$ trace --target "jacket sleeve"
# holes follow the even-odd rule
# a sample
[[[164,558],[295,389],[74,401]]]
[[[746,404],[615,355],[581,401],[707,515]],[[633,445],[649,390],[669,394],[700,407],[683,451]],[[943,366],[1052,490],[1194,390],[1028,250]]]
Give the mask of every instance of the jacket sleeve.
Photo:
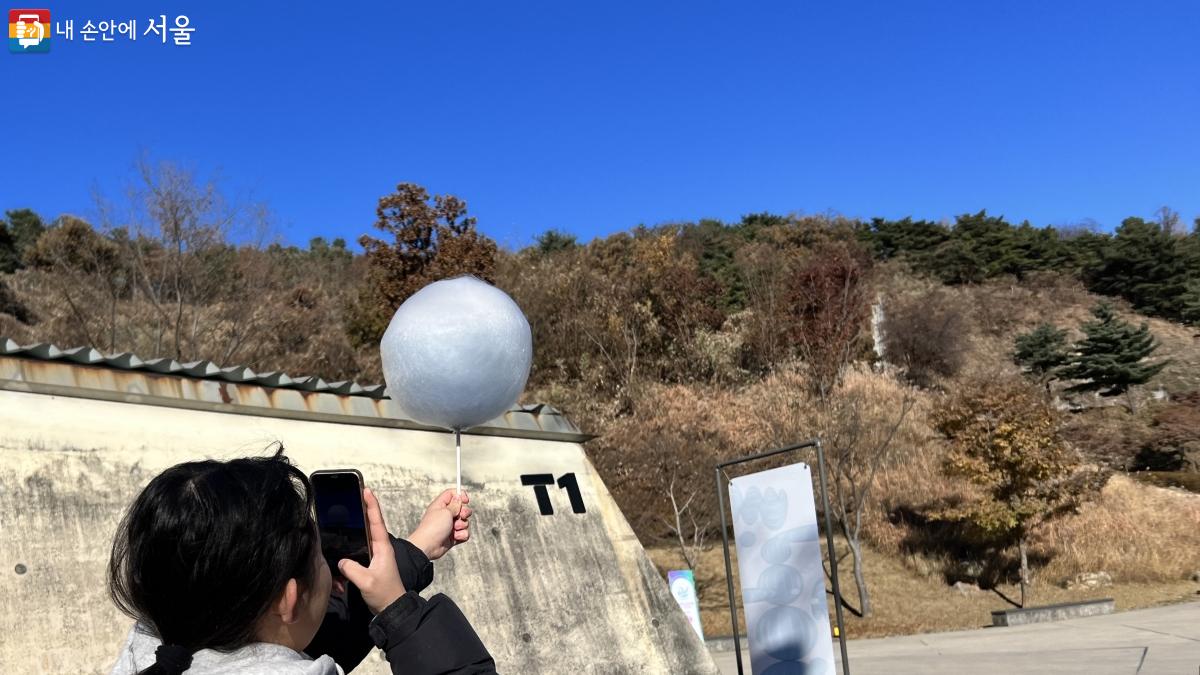
[[[391,539],[401,580],[406,590],[418,593],[424,590],[433,582],[433,564],[419,548],[408,541],[389,535]]]
[[[357,589],[347,582],[347,593],[345,597],[331,595],[325,616],[316,634],[304,652],[314,659],[327,654],[346,672],[353,670],[370,652],[374,645],[367,629],[372,619],[372,615]],[[405,589],[416,593],[428,587],[433,578],[433,564],[420,549],[406,540],[391,537],[394,552],[400,577]]]
[[[426,601],[414,592],[408,592],[379,614],[371,623],[369,631],[374,644],[383,650],[394,675],[483,675],[496,673],[495,662],[462,612],[450,598],[440,593]]]

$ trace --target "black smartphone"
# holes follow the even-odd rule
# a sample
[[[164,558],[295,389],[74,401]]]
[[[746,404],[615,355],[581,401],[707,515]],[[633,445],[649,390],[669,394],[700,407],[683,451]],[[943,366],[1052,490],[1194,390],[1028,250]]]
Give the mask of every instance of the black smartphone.
[[[339,577],[337,564],[340,560],[348,558],[366,567],[370,565],[370,550],[363,496],[363,478],[359,471],[353,469],[318,470],[309,476],[313,487],[317,520],[321,538],[323,554],[333,574]]]

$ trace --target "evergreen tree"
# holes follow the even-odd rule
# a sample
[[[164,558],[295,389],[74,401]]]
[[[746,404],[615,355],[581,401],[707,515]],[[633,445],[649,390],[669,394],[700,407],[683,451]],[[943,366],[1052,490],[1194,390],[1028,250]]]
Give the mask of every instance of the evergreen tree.
[[[1188,235],[1180,240],[1179,245],[1183,259],[1183,263],[1187,274],[1193,279],[1200,279],[1200,217],[1195,220],[1192,232]]]
[[[1068,357],[1067,333],[1051,324],[1043,323],[1031,332],[1017,336],[1015,343],[1014,361],[1049,389],[1049,383],[1054,377],[1055,371],[1067,363]]]
[[[870,223],[859,223],[856,227],[856,232],[860,241],[872,251],[876,257],[886,260],[906,256],[917,261],[931,253],[939,246],[949,239],[950,231],[944,226],[935,222],[922,220],[914,222],[909,216],[901,220],[891,221],[880,218],[873,218]]]
[[[681,249],[694,255],[698,260],[700,272],[720,286],[723,291],[721,306],[726,312],[733,312],[744,308],[746,303],[746,292],[743,280],[735,262],[735,256],[739,247],[745,240],[744,234],[738,226],[731,227],[715,219],[702,219],[698,223],[685,225],[679,231],[679,244]]]
[[[1014,232],[1016,253],[1011,267],[1007,271],[1022,279],[1028,272],[1036,270],[1060,269],[1069,257],[1057,230],[1053,227],[1035,228],[1026,220]]]
[[[1189,325],[1200,327],[1200,218],[1195,218],[1191,233],[1180,241],[1180,246],[1186,272],[1190,276],[1179,299],[1180,314],[1183,321]]]
[[[1184,257],[1180,248],[1181,239],[1165,229],[1161,224],[1137,218],[1127,218],[1117,230],[1099,265],[1091,270],[1086,279],[1091,290],[1104,294],[1118,295],[1127,299],[1139,310],[1170,318],[1179,318],[1177,303],[1185,282]]]
[[[8,243],[4,243],[5,235],[0,234],[0,266],[8,265],[5,260],[14,257],[16,261],[15,268],[21,267],[25,253],[32,249],[41,235],[46,229],[45,223],[37,213],[30,209],[6,210],[4,219],[0,219],[0,229],[7,229]]]
[[[1184,293],[1180,297],[1180,314],[1182,319],[1186,324],[1200,327],[1200,277],[1187,282]]]
[[[1001,217],[988,216],[985,209],[975,214],[964,214],[957,217],[953,233],[954,239],[963,243],[980,263],[980,272],[985,279],[1002,274],[1018,274],[1023,267],[1017,243],[1017,231]]]
[[[922,262],[921,266],[937,276],[943,283],[955,285],[980,283],[986,279],[987,273],[984,262],[967,241],[960,239],[951,239],[926,256]]]
[[[1114,396],[1128,393],[1133,386],[1144,384],[1165,368],[1166,362],[1147,363],[1143,361],[1157,349],[1158,345],[1145,322],[1136,327],[1120,319],[1109,303],[1101,303],[1092,310],[1095,320],[1083,323],[1081,327],[1086,337],[1074,346],[1070,362],[1057,373],[1060,379],[1084,380],[1068,389],[1073,392],[1097,391],[1102,396]],[[1131,412],[1136,408],[1131,396],[1127,401]]]
[[[1086,281],[1094,277],[1098,274],[1106,253],[1111,244],[1112,239],[1111,235],[1088,230],[1075,230],[1061,233],[1060,237],[1063,249],[1064,263],[1073,273]]]
[[[577,240],[575,236],[567,232],[556,229],[552,229],[544,232],[536,237],[536,246],[539,252],[543,255],[551,255],[560,251],[574,248],[577,244]]]
[[[11,273],[20,267],[20,255],[17,248],[16,240],[9,230],[6,223],[0,220],[0,273]]]

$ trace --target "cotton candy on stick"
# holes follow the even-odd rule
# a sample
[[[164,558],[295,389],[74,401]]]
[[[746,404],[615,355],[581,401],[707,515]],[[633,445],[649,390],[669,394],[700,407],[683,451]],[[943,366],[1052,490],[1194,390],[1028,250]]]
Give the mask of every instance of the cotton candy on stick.
[[[458,494],[461,494],[461,431],[484,423],[506,412],[517,400],[525,386],[532,359],[532,338],[529,324],[519,307],[506,293],[478,279],[466,276],[430,283],[406,300],[396,311],[380,343],[382,364],[388,394],[408,419],[455,431]]]

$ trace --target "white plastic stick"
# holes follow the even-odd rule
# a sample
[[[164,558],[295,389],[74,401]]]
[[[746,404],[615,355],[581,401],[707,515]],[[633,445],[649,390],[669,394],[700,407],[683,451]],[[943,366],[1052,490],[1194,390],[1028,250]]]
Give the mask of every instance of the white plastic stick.
[[[456,496],[460,498],[462,494],[461,485],[461,432],[456,427],[455,432],[456,456]]]

